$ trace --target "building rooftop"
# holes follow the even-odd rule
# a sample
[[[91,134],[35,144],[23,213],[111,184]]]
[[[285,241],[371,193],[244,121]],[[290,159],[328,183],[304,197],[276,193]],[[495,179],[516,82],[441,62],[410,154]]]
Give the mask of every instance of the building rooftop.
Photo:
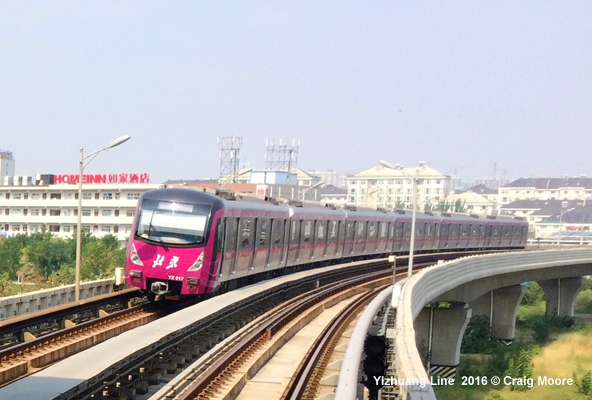
[[[321,196],[328,195],[347,195],[347,191],[348,190],[339,188],[333,185],[327,185],[321,189]]]
[[[521,178],[503,186],[504,187],[515,187],[520,188],[524,187],[531,188],[535,188],[541,190],[547,189],[570,188],[581,188],[592,189],[592,178],[581,177],[573,178],[565,177],[567,178]]]

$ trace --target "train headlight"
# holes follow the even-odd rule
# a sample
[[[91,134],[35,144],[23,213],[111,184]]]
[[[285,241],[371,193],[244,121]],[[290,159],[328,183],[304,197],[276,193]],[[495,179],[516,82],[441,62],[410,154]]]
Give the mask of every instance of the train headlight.
[[[142,271],[136,270],[130,270],[129,275],[132,277],[141,277],[142,275]]]
[[[130,259],[131,262],[136,265],[143,266],[143,264],[140,258],[139,257],[135,246],[134,243],[132,243]]]
[[[188,272],[192,272],[199,271],[202,267],[203,266],[204,252],[202,252],[194,263],[189,267]]]

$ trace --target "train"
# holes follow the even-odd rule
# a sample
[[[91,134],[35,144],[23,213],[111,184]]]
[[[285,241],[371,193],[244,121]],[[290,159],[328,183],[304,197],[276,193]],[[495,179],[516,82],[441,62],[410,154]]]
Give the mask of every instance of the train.
[[[138,287],[151,299],[209,295],[230,290],[258,280],[270,278],[301,269],[368,258],[375,258],[409,253],[411,238],[412,212],[402,210],[391,211],[304,205],[300,202],[283,204],[273,199],[260,199],[185,188],[164,188],[143,192],[138,201],[127,250],[126,265],[126,281],[129,286]],[[520,218],[495,216],[483,217],[461,214],[438,214],[417,212],[414,252],[419,253],[471,250],[515,249],[525,248],[529,223]]]

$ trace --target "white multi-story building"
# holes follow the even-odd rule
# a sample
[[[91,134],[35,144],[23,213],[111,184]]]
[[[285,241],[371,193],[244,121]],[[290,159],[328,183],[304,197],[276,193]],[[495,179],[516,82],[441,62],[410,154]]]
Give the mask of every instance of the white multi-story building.
[[[521,178],[499,188],[499,204],[504,205],[520,200],[559,200],[563,201],[580,200],[587,200],[592,199],[592,178],[587,178],[583,175],[576,178]]]
[[[24,233],[32,233],[44,229],[61,238],[69,238],[74,235],[77,223],[78,207],[78,185],[74,182],[70,183],[21,186],[0,186],[0,225],[8,236]],[[161,187],[161,184],[141,183],[83,183],[81,225],[83,231],[90,232],[94,235],[100,237],[111,234],[117,237],[120,242],[125,242],[129,237],[133,218],[139,196],[145,191]]]
[[[418,191],[417,200],[418,208],[423,210],[426,204],[435,205],[446,198],[450,191],[450,176],[439,172],[430,167],[422,161],[418,167],[412,168],[404,168],[398,164],[391,167],[383,165],[376,166],[358,173],[348,178],[347,188],[348,192],[347,203],[353,205],[369,207],[400,208],[412,208],[413,198],[413,181],[416,176],[418,180]]]

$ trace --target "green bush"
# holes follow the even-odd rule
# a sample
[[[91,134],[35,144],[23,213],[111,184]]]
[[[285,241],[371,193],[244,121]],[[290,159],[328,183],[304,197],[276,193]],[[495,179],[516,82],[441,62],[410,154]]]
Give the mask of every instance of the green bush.
[[[588,289],[580,292],[576,298],[575,311],[577,313],[587,314],[592,313],[592,289]]]

